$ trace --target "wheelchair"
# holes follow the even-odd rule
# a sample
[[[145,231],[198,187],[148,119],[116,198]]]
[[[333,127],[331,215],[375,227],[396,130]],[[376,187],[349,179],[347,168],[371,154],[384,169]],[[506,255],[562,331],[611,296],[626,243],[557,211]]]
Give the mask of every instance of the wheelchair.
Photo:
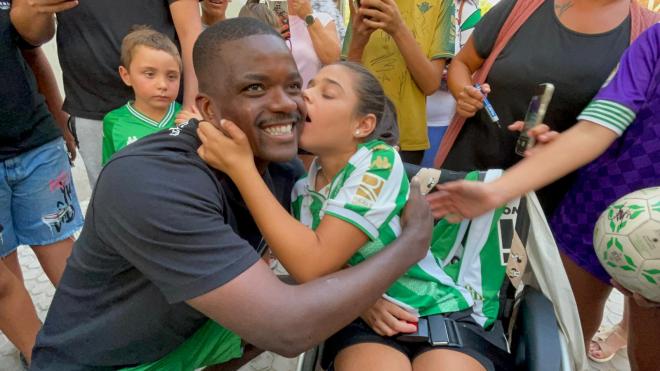
[[[530,213],[530,203],[540,210],[535,195],[531,193],[507,205],[500,221],[500,234],[502,241],[503,260],[506,265],[506,276],[500,290],[500,307],[498,319],[493,326],[502,329],[508,349],[492,355],[503,360],[507,367],[496,367],[497,371],[519,370],[526,371],[569,371],[585,369],[586,363],[577,313],[571,293],[567,299],[566,291],[571,291],[549,229],[542,213]],[[410,179],[416,175],[420,176],[423,188],[430,190],[437,184],[464,178],[467,173],[442,170],[426,169],[413,165],[405,164],[407,174]],[[538,280],[528,263],[528,253],[531,238],[537,250],[555,249],[552,258],[555,271],[550,273],[544,272],[542,280]],[[323,343],[298,356],[297,371],[313,371],[322,370],[320,365],[323,352]],[[536,262],[534,269],[546,268],[547,259],[543,262]],[[543,292],[549,292],[555,301],[564,303],[553,303]],[[534,229],[544,229],[540,234],[550,234],[540,238]],[[484,180],[485,172],[480,172],[480,180]],[[540,246],[539,240],[552,246]],[[464,345],[459,342],[452,345],[460,347]],[[563,283],[563,287],[556,287],[558,283]],[[561,314],[562,320],[558,319],[557,313]],[[539,228],[539,218],[543,228]]]

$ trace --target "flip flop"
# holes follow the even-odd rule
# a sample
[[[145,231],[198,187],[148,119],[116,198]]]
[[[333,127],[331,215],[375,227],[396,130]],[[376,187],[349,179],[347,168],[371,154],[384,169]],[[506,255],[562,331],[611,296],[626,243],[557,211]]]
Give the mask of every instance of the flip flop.
[[[591,349],[588,350],[587,355],[593,361],[599,363],[604,363],[610,361],[616,354],[620,350],[627,348],[627,341],[620,333],[621,329],[619,325],[616,325],[610,328],[603,328],[601,327],[591,340],[591,344],[594,344],[598,346],[603,357],[601,358],[596,357],[591,353]],[[611,344],[618,341],[619,345]]]

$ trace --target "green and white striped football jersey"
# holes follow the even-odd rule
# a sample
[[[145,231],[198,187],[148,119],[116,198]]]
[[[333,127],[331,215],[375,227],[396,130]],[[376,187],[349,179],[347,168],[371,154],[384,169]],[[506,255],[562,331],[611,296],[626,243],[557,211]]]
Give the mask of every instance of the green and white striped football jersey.
[[[136,141],[141,138],[167,128],[174,127],[174,122],[176,115],[180,110],[181,106],[178,102],[174,101],[170,105],[166,114],[160,122],[153,120],[135,109],[130,101],[121,107],[114,110],[105,115],[103,122],[102,164],[105,165],[112,155],[126,146]]]
[[[498,221],[502,213],[502,207],[478,218],[453,225],[441,219],[434,228],[431,246],[425,258],[412,267],[387,290],[385,298],[412,312],[422,316],[452,312],[473,308],[473,318],[486,328],[497,318],[499,307],[499,290],[505,275],[505,264],[502,260]],[[373,141],[360,146],[349,162],[335,177],[330,184],[317,192],[314,185],[319,166],[317,161],[313,161],[309,174],[297,181],[292,193],[292,212],[295,217],[310,228],[316,229],[324,215],[331,215],[354,225],[365,233],[370,239],[349,261],[350,265],[358,264],[394,240],[401,232],[399,216],[408,197],[409,183],[399,156],[393,148],[381,142]],[[500,170],[487,172],[485,181],[489,181],[501,174]],[[465,179],[477,181],[478,173],[472,172]]]

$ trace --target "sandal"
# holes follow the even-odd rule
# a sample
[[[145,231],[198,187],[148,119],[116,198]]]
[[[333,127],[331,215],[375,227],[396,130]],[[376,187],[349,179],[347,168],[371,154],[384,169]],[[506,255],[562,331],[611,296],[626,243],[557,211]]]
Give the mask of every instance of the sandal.
[[[588,357],[593,361],[599,363],[604,363],[610,361],[616,354],[620,350],[627,348],[627,339],[621,335],[621,328],[618,324],[608,329],[601,327],[591,340],[590,346],[587,353]],[[597,357],[593,352],[600,352],[602,357]]]

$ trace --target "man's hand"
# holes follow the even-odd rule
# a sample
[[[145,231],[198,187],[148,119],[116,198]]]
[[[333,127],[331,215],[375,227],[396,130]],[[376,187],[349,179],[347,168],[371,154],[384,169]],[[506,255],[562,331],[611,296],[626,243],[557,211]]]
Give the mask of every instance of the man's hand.
[[[381,298],[364,313],[360,316],[376,333],[382,336],[393,336],[400,333],[412,333],[417,330],[417,326],[415,325],[418,321],[418,317],[393,303]]]
[[[420,191],[421,188],[418,177],[414,177],[410,184],[410,192],[408,200],[402,214],[402,234],[409,234],[416,237],[417,242],[410,246],[418,247],[419,251],[411,251],[419,254],[419,259],[421,259],[426,255],[429,246],[433,228],[433,219],[429,205]]]
[[[489,84],[482,84],[480,90],[470,85],[466,85],[456,98],[456,112],[461,116],[468,118],[473,117],[477,111],[483,109],[483,104],[484,96],[490,92],[490,88]]]
[[[536,144],[531,148],[525,152],[525,158],[533,155],[536,153],[547,144],[555,140],[561,134],[551,130],[549,126],[545,124],[539,124],[527,132],[528,136],[535,138]],[[524,127],[524,121],[517,121],[507,127],[511,131],[522,131]]]
[[[245,169],[255,166],[253,154],[248,139],[238,126],[228,120],[223,119],[221,122],[222,131],[217,128],[210,123],[205,121],[200,122],[197,132],[202,144],[198,149],[198,153],[202,159],[214,168],[225,173],[234,179],[242,173],[246,173]]]
[[[71,9],[78,5],[78,0],[25,0],[21,1],[32,9],[35,13],[44,14],[49,14],[56,13]]]
[[[67,128],[63,135],[67,149],[70,164],[71,164],[72,167],[77,156],[77,147],[75,138],[68,128]]]
[[[637,305],[643,308],[653,308],[660,309],[660,303],[651,301],[647,299],[640,294],[636,292],[632,292],[624,287],[614,279],[611,279],[610,282],[616,289],[626,296],[630,297],[634,300]]]
[[[400,31],[402,27],[406,27],[401,17],[400,12],[396,3],[394,0],[362,0],[360,7],[358,10],[358,14],[364,18],[363,21],[365,25],[373,29],[381,29],[387,33],[393,35]]]
[[[291,7],[293,11],[294,15],[295,15],[304,20],[307,15],[311,15],[313,12],[312,6],[310,0],[288,0],[291,1]]]

